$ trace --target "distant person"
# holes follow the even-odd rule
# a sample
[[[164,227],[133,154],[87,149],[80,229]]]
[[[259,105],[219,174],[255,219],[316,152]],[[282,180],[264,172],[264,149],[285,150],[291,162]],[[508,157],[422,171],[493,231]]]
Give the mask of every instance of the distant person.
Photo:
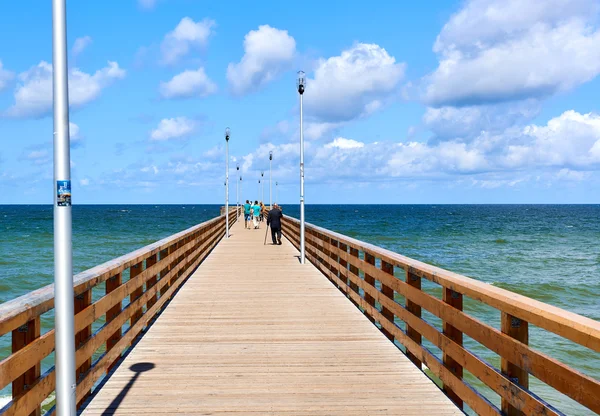
[[[244,205],[244,216],[245,228],[250,229],[251,214],[251,205],[249,200],[246,200],[246,202]]]
[[[266,217],[266,207],[261,200],[260,205],[261,210],[260,221],[262,222]]]
[[[267,226],[271,226],[271,233],[272,237],[273,245],[281,245],[281,219],[283,216],[282,212],[277,203],[275,203],[272,209],[268,212],[267,219]]]
[[[255,229],[259,229],[259,219],[261,211],[261,208],[258,202],[258,200],[256,200],[252,208],[253,214],[253,221],[254,227]]]

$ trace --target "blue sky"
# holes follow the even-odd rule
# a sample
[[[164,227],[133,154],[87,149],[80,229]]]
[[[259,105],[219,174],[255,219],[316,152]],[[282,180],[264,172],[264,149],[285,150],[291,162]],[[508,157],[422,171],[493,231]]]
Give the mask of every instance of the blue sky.
[[[600,123],[598,108],[600,61],[599,1],[583,0],[551,0],[535,2],[488,0],[378,3],[344,1],[287,3],[283,2],[209,2],[186,0],[116,0],[100,2],[67,2],[70,79],[73,203],[220,203],[224,198],[225,157],[223,131],[230,126],[231,186],[230,201],[236,201],[236,163],[241,164],[242,198],[257,198],[260,170],[268,171],[268,151],[274,151],[273,180],[279,183],[279,202],[296,203],[299,193],[299,127],[296,70],[305,70],[306,203],[599,203]],[[51,89],[51,2],[3,2],[0,8],[0,144],[0,203],[49,203],[53,202]]]

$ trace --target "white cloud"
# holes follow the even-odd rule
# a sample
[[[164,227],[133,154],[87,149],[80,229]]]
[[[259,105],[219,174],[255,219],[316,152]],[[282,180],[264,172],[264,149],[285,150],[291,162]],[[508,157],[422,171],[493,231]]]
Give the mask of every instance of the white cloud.
[[[161,119],[157,128],[151,131],[150,135],[151,141],[169,141],[167,140],[182,138],[187,136],[194,132],[197,124],[192,120],[185,117],[175,117],[177,118]]]
[[[4,69],[2,61],[0,59],[0,92],[5,89],[8,85],[14,78],[14,73],[10,71]]]
[[[215,21],[210,19],[205,19],[201,21],[195,22],[189,17],[184,17],[179,23],[174,30],[168,33],[165,37],[161,45],[162,59],[163,63],[168,64],[174,64],[190,52],[190,49],[195,48],[197,49],[205,47],[208,43],[209,36],[214,33],[213,29],[216,25]]]
[[[72,49],[72,55],[75,56],[79,55],[82,52],[91,44],[92,40],[93,39],[89,36],[85,36],[76,39],[74,45]]]
[[[52,106],[52,65],[42,60],[39,64],[18,75],[20,82],[15,91],[15,104],[5,111],[5,116],[19,118],[34,117],[41,117],[50,113]],[[69,100],[72,107],[80,107],[98,98],[102,90],[111,85],[114,81],[125,77],[126,72],[119,67],[118,63],[109,61],[107,66],[98,70],[93,74],[86,73],[76,68],[70,69],[69,80]]]
[[[330,142],[323,147],[328,148],[351,149],[362,148],[364,147],[364,143],[352,139],[348,139],[341,137],[339,137]]]
[[[213,94],[217,91],[217,85],[207,76],[203,67],[201,67],[197,70],[187,70],[175,76],[168,82],[161,82],[159,89],[160,93],[163,98],[179,98],[204,97]]]
[[[375,44],[358,43],[351,48],[342,52],[341,55],[319,60],[313,79],[308,79],[305,94],[305,108],[308,115],[321,122],[340,122],[347,121],[370,114],[380,108],[385,100],[397,91],[400,82],[404,76],[405,64],[396,62],[395,58],[389,55],[385,49]]]
[[[90,180],[88,178],[84,178],[79,181],[80,186],[84,187],[89,185],[90,184]]]
[[[79,132],[80,131],[79,126],[74,123],[70,122],[69,123],[69,129],[70,139],[72,140],[76,140],[80,139]]]
[[[600,74],[600,55],[595,52],[600,46],[600,30],[593,25],[599,4],[591,0],[549,0],[542,2],[525,2],[518,0],[471,0],[444,26],[434,45],[434,50],[439,56],[439,67],[427,77],[424,98],[426,102],[433,106],[451,105],[456,106],[482,104],[543,97],[559,92],[569,90],[590,80]]]
[[[289,35],[287,31],[274,28],[268,25],[261,25],[257,30],[253,30],[246,34],[244,40],[244,55],[239,63],[229,63],[227,70],[227,78],[233,93],[240,95],[255,91],[277,78],[280,74],[289,68],[296,54],[296,43],[293,37]]]
[[[138,1],[138,5],[143,9],[150,10],[154,8],[157,2],[157,0],[136,0]]]
[[[479,136],[483,133],[501,133],[507,128],[518,125],[524,125],[540,113],[540,102],[529,100],[516,103],[507,103],[492,105],[453,107],[448,106],[438,108],[428,107],[423,117],[424,124],[434,135],[433,141],[448,140],[456,140],[467,141]]]

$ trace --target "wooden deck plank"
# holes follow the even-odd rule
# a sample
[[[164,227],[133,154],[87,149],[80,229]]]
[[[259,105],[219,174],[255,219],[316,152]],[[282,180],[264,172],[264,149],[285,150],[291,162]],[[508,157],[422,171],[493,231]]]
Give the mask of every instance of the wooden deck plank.
[[[220,243],[183,287],[159,318],[84,410],[83,415],[184,414],[204,415],[276,414],[293,415],[307,414],[350,415],[383,414],[425,415],[459,415],[464,414],[376,328],[311,264],[299,265],[296,251],[285,239],[282,246],[263,245],[264,230],[245,230],[241,222],[233,226],[231,238]],[[147,371],[135,371],[139,367]]]

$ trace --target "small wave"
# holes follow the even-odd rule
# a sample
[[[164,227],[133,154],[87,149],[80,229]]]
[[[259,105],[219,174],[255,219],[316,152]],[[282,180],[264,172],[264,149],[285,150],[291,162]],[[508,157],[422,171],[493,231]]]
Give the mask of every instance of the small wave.
[[[566,228],[573,228],[575,227],[571,225],[567,225]]]
[[[120,212],[127,212],[128,213],[132,211],[130,210],[120,210]]]
[[[0,409],[1,409],[6,405],[12,400],[12,396],[0,396]]]

